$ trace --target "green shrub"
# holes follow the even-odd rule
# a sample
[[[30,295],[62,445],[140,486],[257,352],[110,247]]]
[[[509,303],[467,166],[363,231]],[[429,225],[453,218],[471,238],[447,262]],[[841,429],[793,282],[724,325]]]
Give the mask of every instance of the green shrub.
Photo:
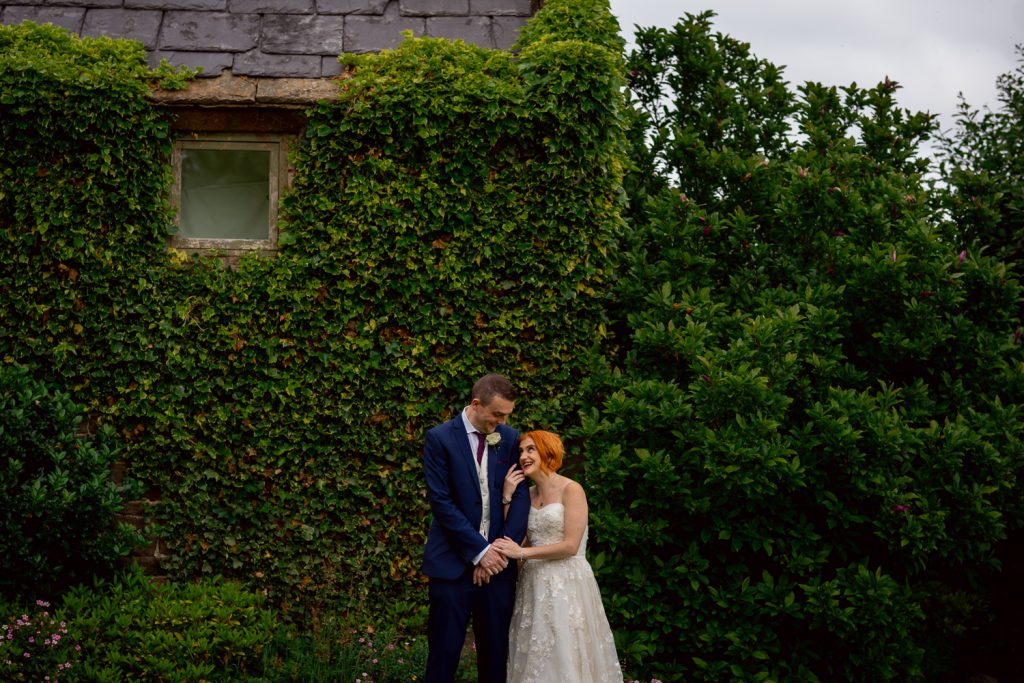
[[[117,455],[117,443],[108,427],[102,427],[94,437],[80,437],[76,433],[82,418],[82,407],[74,403],[68,393],[50,388],[32,378],[26,369],[18,366],[0,366],[0,595],[10,599],[42,595],[54,597],[69,586],[110,574],[118,561],[144,540],[131,526],[115,523],[115,514],[123,509],[126,498],[137,495],[139,489],[131,483],[116,485],[111,480],[111,467]]]
[[[101,681],[157,680],[164,681],[217,681],[244,680],[261,675],[264,649],[273,638],[278,627],[274,613],[264,606],[265,598],[244,588],[236,582],[211,579],[191,584],[157,583],[133,566],[112,580],[75,588],[64,598],[63,611],[72,638],[82,645],[82,661],[73,673],[84,680]]]

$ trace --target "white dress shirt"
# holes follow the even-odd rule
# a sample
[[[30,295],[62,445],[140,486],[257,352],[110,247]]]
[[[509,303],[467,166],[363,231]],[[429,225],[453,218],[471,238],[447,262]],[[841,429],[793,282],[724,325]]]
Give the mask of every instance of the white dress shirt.
[[[488,464],[489,448],[485,442],[481,461],[476,463],[482,503],[483,512],[480,523],[479,531],[483,537],[487,539],[490,522],[490,513],[488,475]],[[464,408],[462,415],[463,422],[467,432],[467,436],[470,446],[470,451],[474,457],[478,446],[478,439],[485,439],[485,435],[477,430],[470,421]],[[475,566],[480,560],[490,548],[490,544],[472,560]]]

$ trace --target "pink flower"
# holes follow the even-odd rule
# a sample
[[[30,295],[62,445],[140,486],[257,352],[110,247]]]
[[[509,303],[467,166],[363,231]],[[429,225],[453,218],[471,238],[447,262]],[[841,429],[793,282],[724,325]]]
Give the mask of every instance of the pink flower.
[[[908,505],[900,504],[892,506],[891,511],[895,513],[901,513],[905,512],[910,509]]]
[[[959,253],[958,258],[958,265],[962,264],[964,261],[967,255],[967,250],[963,250]]]
[[[891,254],[891,259],[894,264],[897,260],[897,253],[895,249],[894,249]]]

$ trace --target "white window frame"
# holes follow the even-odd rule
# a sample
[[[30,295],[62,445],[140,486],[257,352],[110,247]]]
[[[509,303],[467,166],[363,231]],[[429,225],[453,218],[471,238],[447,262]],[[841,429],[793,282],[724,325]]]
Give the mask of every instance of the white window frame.
[[[282,194],[289,184],[288,161],[288,152],[292,136],[273,134],[217,133],[191,133],[177,139],[173,144],[172,155],[173,180],[171,194],[171,199],[175,214],[175,221],[180,227],[181,203],[182,151],[187,149],[268,151],[270,155],[268,228],[267,239],[236,239],[184,237],[176,234],[171,237],[171,247],[189,250],[217,250],[229,252],[252,251],[276,251],[278,247],[278,205]]]

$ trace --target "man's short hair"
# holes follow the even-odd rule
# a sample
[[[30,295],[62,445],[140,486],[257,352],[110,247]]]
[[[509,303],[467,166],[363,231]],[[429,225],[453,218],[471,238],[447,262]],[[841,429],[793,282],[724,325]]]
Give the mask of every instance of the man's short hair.
[[[481,405],[488,405],[493,400],[495,396],[500,396],[506,400],[514,402],[517,396],[517,392],[511,382],[502,375],[492,373],[483,376],[473,385],[471,398],[479,401]]]

